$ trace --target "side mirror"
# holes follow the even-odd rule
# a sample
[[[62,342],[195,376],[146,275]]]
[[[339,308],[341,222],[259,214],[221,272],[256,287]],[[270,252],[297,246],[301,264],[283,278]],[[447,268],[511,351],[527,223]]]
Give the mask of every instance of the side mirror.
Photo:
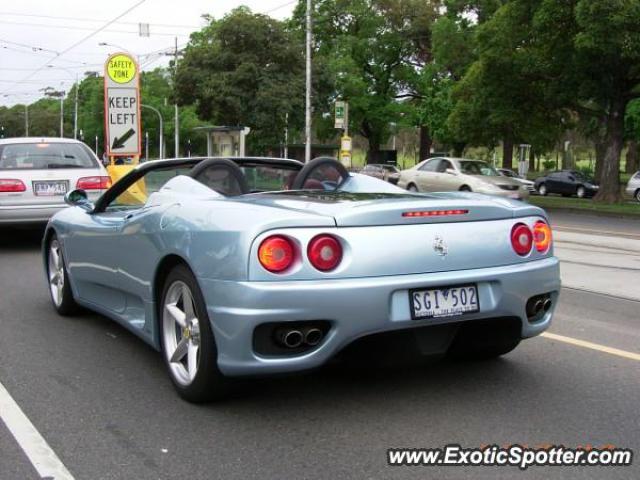
[[[93,202],[89,201],[86,191],[80,189],[76,189],[67,193],[64,197],[65,203],[71,206],[78,206],[88,212],[92,211],[94,208]]]
[[[453,175],[457,175],[458,174],[457,171],[451,168],[447,168],[445,171],[445,173]]]

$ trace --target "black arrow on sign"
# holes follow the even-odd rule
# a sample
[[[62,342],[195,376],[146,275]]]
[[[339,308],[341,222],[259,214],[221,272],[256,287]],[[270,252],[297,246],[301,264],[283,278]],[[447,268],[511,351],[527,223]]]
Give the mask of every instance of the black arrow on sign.
[[[125,147],[125,142],[135,134],[135,129],[131,128],[126,132],[119,138],[120,137],[115,137],[112,144],[111,149],[112,150],[120,149]]]

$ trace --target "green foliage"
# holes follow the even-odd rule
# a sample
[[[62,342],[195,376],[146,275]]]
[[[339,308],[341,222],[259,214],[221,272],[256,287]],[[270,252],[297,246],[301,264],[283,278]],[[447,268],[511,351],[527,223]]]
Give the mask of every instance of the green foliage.
[[[180,103],[194,105],[199,118],[216,125],[243,125],[252,127],[252,132],[247,141],[251,152],[263,153],[271,146],[280,144],[285,126],[285,114],[289,113],[291,126],[302,126],[304,90],[304,65],[301,45],[285,27],[283,23],[264,15],[254,14],[246,7],[240,7],[219,20],[214,20],[201,31],[193,33],[177,71],[177,93]]]

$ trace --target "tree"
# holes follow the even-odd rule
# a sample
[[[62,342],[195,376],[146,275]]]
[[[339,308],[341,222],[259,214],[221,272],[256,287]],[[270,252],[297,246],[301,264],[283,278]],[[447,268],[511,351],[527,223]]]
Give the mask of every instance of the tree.
[[[177,94],[180,104],[195,104],[195,110],[201,119],[220,125],[242,125],[251,127],[252,132],[247,141],[250,149],[257,153],[264,153],[269,147],[280,144],[285,126],[285,114],[289,113],[289,122],[293,127],[302,125],[304,90],[304,73],[303,48],[282,22],[260,14],[253,14],[247,7],[239,7],[218,21],[211,18],[209,26],[193,34],[177,70]]]
[[[448,120],[450,126],[456,136],[473,144],[494,145],[501,140],[503,144],[503,166],[512,169],[513,147],[519,142],[531,143],[536,151],[543,151],[555,143],[566,124],[567,117],[558,100],[539,73],[539,59],[531,54],[529,47],[532,36],[532,26],[529,19],[534,15],[538,2],[531,0],[517,0],[503,4],[484,24],[477,27],[475,41],[478,57],[467,70],[454,92],[456,104]]]
[[[600,178],[600,190],[594,200],[609,203],[621,200],[619,176],[621,154],[624,142],[624,129],[625,113],[629,102],[640,96],[640,37],[637,33],[637,20],[640,16],[640,0],[579,0],[557,2],[543,1],[538,4],[533,20],[534,32],[531,52],[541,58],[541,74],[548,79],[547,85],[555,90],[560,98],[564,97],[564,103],[585,115],[592,115],[602,121],[603,133],[601,148],[604,153]]]
[[[426,62],[420,55],[430,49],[430,35],[429,26],[436,14],[435,7],[437,3],[421,0],[319,0],[314,2],[314,62],[320,62],[328,68],[328,73],[334,80],[334,90],[314,93],[321,98],[324,112],[331,112],[333,103],[338,97],[349,101],[350,113],[350,128],[369,140],[368,159],[374,158],[388,138],[391,124],[403,124],[408,107],[399,101],[415,96],[410,86],[415,80],[415,74]],[[296,9],[292,23],[299,33],[304,31],[305,2],[301,1]]]
[[[633,173],[640,170],[640,100],[636,99],[629,103],[626,113],[625,122],[626,137],[628,140],[628,147],[626,159],[626,173]]]

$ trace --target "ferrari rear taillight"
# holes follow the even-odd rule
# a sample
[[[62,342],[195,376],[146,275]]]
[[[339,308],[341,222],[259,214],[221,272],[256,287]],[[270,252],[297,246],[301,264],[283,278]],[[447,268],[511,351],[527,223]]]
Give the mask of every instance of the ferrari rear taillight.
[[[258,257],[261,264],[265,269],[273,273],[281,273],[287,270],[293,264],[295,257],[295,247],[292,241],[285,236],[277,235],[273,235],[262,241],[258,250]]]
[[[530,228],[523,223],[518,223],[511,229],[511,243],[514,250],[519,256],[525,256],[530,253],[533,245],[533,234]]]
[[[76,186],[77,189],[88,190],[105,190],[111,187],[111,181],[110,177],[106,176],[91,176],[89,177],[83,177],[78,180]]]
[[[545,253],[549,251],[552,241],[552,234],[550,226],[545,222],[540,220],[535,223],[533,231],[533,240],[537,251],[541,253]]]
[[[315,237],[311,240],[308,246],[307,253],[309,260],[314,267],[321,271],[330,271],[336,268],[341,263],[343,251],[342,247],[338,239],[330,235],[324,234]]]
[[[25,192],[26,188],[25,184],[21,180],[15,179],[0,179],[0,193],[14,193]]]

